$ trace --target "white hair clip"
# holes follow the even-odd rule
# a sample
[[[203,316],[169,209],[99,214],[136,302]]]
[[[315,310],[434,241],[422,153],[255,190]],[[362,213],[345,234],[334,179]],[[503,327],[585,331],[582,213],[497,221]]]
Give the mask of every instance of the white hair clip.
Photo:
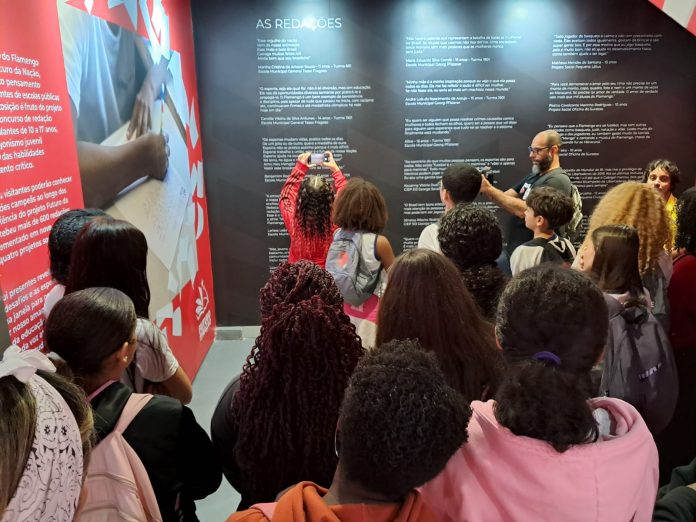
[[[42,370],[48,372],[55,372],[56,368],[47,356],[38,350],[29,350],[23,351],[15,345],[12,345],[6,349],[0,362],[0,378],[11,375],[21,382],[27,383],[37,370]]]
[[[55,373],[55,367],[46,355],[37,350],[23,351],[14,345],[7,348],[0,363],[0,378],[11,376],[26,384],[34,398],[36,415],[32,446],[21,478],[11,500],[0,518],[4,522],[33,522],[39,520],[70,521],[74,518],[82,484],[83,466],[82,442],[79,428],[71,410],[59,392],[35,372],[39,370]]]

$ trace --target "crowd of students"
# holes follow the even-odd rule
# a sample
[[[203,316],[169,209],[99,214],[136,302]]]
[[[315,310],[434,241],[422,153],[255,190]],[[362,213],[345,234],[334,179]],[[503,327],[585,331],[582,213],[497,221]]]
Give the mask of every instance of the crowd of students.
[[[330,170],[334,183],[311,172],[310,154],[301,154],[281,193],[280,207],[291,240],[289,260],[276,268],[259,294],[261,329],[240,375],[231,380],[214,410],[210,439],[186,404],[192,399],[191,383],[148,313],[150,293],[145,268],[147,244],[142,233],[130,224],[91,210],[71,210],[55,221],[48,241],[55,285],[44,305],[47,355],[8,347],[0,364],[0,520],[131,520],[196,521],[195,502],[217,490],[223,475],[242,496],[228,521],[524,521],[529,520],[670,521],[696,518],[696,303],[696,187],[676,198],[672,190],[680,175],[673,163],[663,160],[649,164],[644,182],[625,182],[608,191],[591,215],[586,236],[578,250],[560,233],[573,214],[573,200],[552,187],[533,187],[525,200],[524,223],[535,237],[506,256],[496,215],[473,203],[485,179],[472,165],[454,164],[443,173],[440,195],[446,211],[439,221],[423,230],[418,247],[396,256],[383,231],[387,218],[386,202],[376,185],[356,177],[347,181],[329,151],[321,164]]]

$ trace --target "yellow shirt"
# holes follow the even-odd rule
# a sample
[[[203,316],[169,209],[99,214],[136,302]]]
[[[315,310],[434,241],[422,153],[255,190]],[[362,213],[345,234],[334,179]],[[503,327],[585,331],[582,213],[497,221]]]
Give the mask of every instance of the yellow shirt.
[[[665,207],[667,212],[670,219],[670,223],[672,228],[673,238],[676,237],[676,223],[677,217],[676,212],[677,198],[671,193],[670,197],[666,203]]]

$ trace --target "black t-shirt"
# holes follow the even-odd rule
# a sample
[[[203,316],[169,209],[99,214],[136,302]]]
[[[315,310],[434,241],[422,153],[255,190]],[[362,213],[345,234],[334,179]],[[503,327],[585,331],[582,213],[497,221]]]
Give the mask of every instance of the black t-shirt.
[[[570,197],[572,184],[569,178],[565,173],[561,167],[550,170],[543,174],[531,174],[527,176],[517,185],[513,188],[519,195],[521,199],[526,200],[532,188],[544,186],[549,186],[555,188]],[[526,228],[524,220],[511,214],[506,229],[506,238],[507,242],[506,249],[510,255],[516,247],[532,239],[533,235],[532,231]]]

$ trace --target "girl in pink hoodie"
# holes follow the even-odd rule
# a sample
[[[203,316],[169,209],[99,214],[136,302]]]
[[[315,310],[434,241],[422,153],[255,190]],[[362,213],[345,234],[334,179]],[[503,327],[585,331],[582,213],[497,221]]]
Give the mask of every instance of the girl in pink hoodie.
[[[607,522],[650,521],[658,482],[658,459],[654,441],[643,420],[634,407],[618,399],[592,397],[590,370],[601,354],[607,334],[607,310],[601,291],[584,275],[558,267],[540,266],[522,272],[510,282],[501,297],[495,334],[510,368],[493,401],[472,403],[473,414],[469,426],[469,441],[451,458],[443,472],[422,488],[424,498],[445,522],[522,521]]]

